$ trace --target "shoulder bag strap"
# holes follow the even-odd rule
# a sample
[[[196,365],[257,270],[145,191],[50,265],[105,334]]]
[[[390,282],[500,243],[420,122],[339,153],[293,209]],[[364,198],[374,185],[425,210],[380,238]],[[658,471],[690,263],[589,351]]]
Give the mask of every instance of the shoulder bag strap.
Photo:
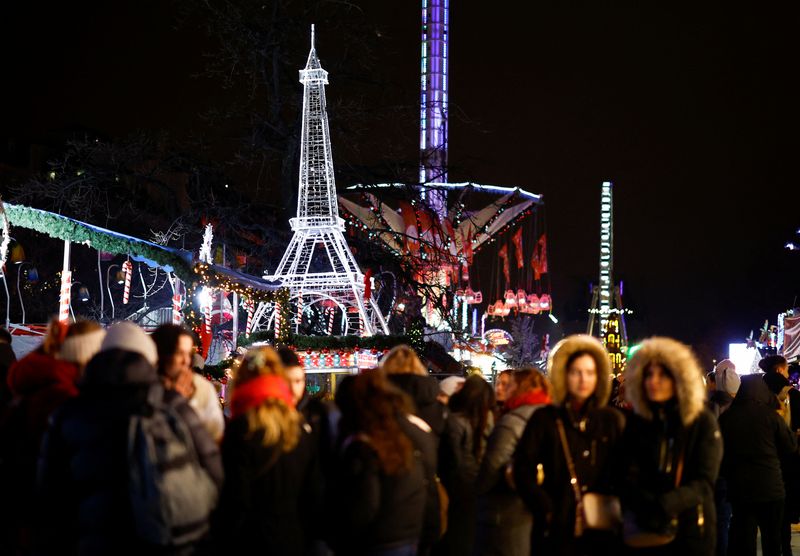
[[[559,417],[556,422],[564,455],[569,473],[570,477],[570,483],[572,487],[576,503],[575,530],[575,537],[581,536],[583,532],[583,498],[580,486],[569,447],[564,426],[562,421]]]
[[[681,449],[676,467],[675,482],[675,488],[679,488],[682,478],[683,470],[684,466],[685,452],[685,444],[681,448]]]

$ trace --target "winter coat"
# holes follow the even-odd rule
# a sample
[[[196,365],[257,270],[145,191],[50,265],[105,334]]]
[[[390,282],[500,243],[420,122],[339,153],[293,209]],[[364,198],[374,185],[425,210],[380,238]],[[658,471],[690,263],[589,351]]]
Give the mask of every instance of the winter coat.
[[[508,411],[499,421],[491,433],[477,478],[476,489],[478,495],[477,508],[477,519],[478,525],[474,555],[521,556],[530,554],[530,539],[532,523],[532,516],[519,496],[506,480],[506,471],[527,424],[536,409],[541,408],[548,398],[543,392],[534,392],[530,394],[540,394],[540,400],[531,400]]]
[[[38,455],[38,445],[47,427],[48,419],[52,412],[59,407],[68,399],[78,394],[77,382],[79,377],[79,370],[74,364],[34,351],[12,365],[9,370],[7,381],[12,396],[19,398],[24,407],[26,435],[29,435],[36,444],[35,455]]]
[[[415,450],[411,470],[394,475],[388,475],[381,470],[377,454],[371,446],[367,437],[360,435],[353,435],[343,441],[336,465],[335,475],[338,479],[326,492],[331,531],[331,545],[337,555],[357,556],[372,550],[418,543],[422,532],[426,499],[425,468],[419,451]]]
[[[127,448],[130,415],[143,411],[150,388],[160,388],[155,369],[141,354],[116,349],[100,352],[87,365],[78,396],[69,400],[55,413],[43,443],[39,466],[37,503],[39,520],[37,538],[43,543],[39,548],[41,554],[78,554],[83,555],[164,553],[144,544],[136,535],[128,491],[129,471]],[[183,419],[191,433],[200,463],[219,488],[222,484],[223,474],[218,448],[184,398],[173,392],[166,392],[163,400],[177,411]]]
[[[213,439],[218,442],[222,439],[225,424],[222,407],[219,401],[219,396],[213,384],[209,380],[197,373],[193,373],[192,378],[195,391],[191,398],[188,401],[190,405]]]
[[[728,393],[717,389],[709,398],[707,406],[709,410],[714,416],[715,418],[719,418],[730,406],[734,399],[734,397]]]
[[[437,441],[444,431],[447,413],[447,408],[437,400],[439,389],[438,381],[434,377],[411,374],[388,374],[387,377],[392,384],[408,394],[414,404],[416,415],[428,423],[436,437]]]
[[[326,401],[318,397],[311,397],[306,392],[297,404],[296,408],[301,414],[311,430],[311,437],[319,463],[320,472],[324,491],[324,484],[329,480],[336,480],[329,476],[333,469],[333,463],[336,453],[336,443],[339,412],[335,404],[331,401]]]
[[[23,546],[27,546],[33,518],[32,514],[37,462],[41,443],[50,415],[68,399],[77,395],[78,368],[73,364],[37,352],[33,352],[11,365],[7,377],[8,388],[13,398],[0,422],[0,488],[3,493],[4,507],[13,508],[12,515],[4,515],[4,521],[14,531],[8,534]]]
[[[449,498],[447,530],[436,549],[436,554],[458,555],[469,554],[474,545],[475,528],[477,517],[475,483],[481,462],[475,456],[473,450],[473,441],[482,442],[483,439],[474,439],[472,428],[467,418],[460,413],[450,413],[441,440],[439,452],[439,476]]]
[[[426,481],[427,491],[425,517],[421,542],[422,547],[430,546],[439,539],[441,530],[441,518],[438,482],[437,478],[440,440],[445,429],[449,410],[436,399],[439,391],[438,381],[434,377],[411,374],[386,374],[389,381],[409,396],[413,403],[415,411],[414,416],[422,420],[421,424],[413,419],[402,423],[403,430],[411,437],[416,449],[420,450],[426,466]],[[421,427],[423,434],[418,432]],[[413,423],[415,427],[408,427]]]
[[[730,409],[720,417],[720,425],[725,445],[722,473],[728,483],[728,494],[731,501],[754,504],[782,500],[785,495],[781,471],[780,458],[796,452],[798,447],[796,437],[774,409],[775,398],[759,375],[748,375],[743,377],[740,389]]]
[[[285,454],[276,446],[265,447],[258,436],[248,434],[247,416],[239,416],[228,424],[221,448],[226,480],[214,519],[213,535],[221,553],[248,553],[256,547],[265,554],[302,555],[315,527],[319,527],[319,510],[322,500],[321,481],[316,448],[308,426],[304,425],[297,446]]]
[[[415,450],[419,453],[419,458],[423,464],[426,495],[422,531],[420,537],[420,547],[430,547],[441,537],[441,519],[439,493],[437,477],[438,457],[437,449],[438,439],[428,424],[418,416],[410,415],[405,419],[400,419],[400,428],[411,440]]]
[[[612,486],[612,456],[621,435],[624,420],[618,411],[604,406],[608,399],[611,387],[610,370],[607,353],[597,339],[586,336],[573,336],[559,342],[551,353],[548,366],[553,404],[535,411],[530,419],[520,440],[514,458],[513,473],[518,493],[533,516],[532,554],[565,554],[608,553],[615,540],[613,535],[588,531],[580,538],[575,537],[576,502],[556,420],[562,421],[579,483],[584,492],[610,493]],[[584,405],[580,413],[576,413],[569,402],[566,381],[566,363],[573,354],[580,351],[588,352],[596,361],[598,378],[596,392]]]
[[[714,489],[722,456],[723,447],[716,419],[705,407],[705,389],[700,368],[688,347],[668,338],[647,339],[628,363],[626,370],[626,396],[633,406],[634,414],[628,418],[620,452],[621,459],[615,466],[619,474],[617,485],[624,511],[635,519],[641,530],[664,532],[673,518],[679,519],[675,541],[658,550],[687,556],[713,554],[716,542],[716,510],[714,502]],[[648,401],[644,391],[644,372],[653,362],[662,365],[673,376],[675,396],[665,403],[656,404]],[[680,481],[676,488],[677,472],[682,466]],[[636,553],[648,553],[647,548]]]

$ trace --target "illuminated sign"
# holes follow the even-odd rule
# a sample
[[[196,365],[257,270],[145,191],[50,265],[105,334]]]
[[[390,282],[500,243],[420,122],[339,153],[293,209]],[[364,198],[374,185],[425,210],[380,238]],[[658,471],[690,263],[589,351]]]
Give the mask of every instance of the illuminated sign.
[[[618,374],[623,371],[627,359],[626,354],[627,348],[622,344],[623,340],[621,332],[621,324],[619,314],[611,314],[602,329],[602,335],[601,339],[608,352],[613,374]]]
[[[513,341],[513,337],[506,331],[501,329],[491,329],[486,331],[484,335],[484,339],[488,341],[491,346],[495,347],[507,345]]]

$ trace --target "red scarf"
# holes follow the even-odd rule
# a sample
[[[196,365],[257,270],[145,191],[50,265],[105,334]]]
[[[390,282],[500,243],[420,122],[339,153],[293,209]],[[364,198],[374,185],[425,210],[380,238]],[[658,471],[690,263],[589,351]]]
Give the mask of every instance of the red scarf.
[[[524,405],[534,405],[547,404],[551,403],[550,396],[538,387],[537,389],[526,392],[523,394],[517,395],[508,400],[506,406],[507,410],[512,410]]]
[[[233,392],[231,404],[232,416],[235,418],[243,414],[248,410],[258,406],[267,399],[274,399],[282,401],[294,409],[295,405],[288,384],[283,378],[275,375],[262,375],[235,387]]]

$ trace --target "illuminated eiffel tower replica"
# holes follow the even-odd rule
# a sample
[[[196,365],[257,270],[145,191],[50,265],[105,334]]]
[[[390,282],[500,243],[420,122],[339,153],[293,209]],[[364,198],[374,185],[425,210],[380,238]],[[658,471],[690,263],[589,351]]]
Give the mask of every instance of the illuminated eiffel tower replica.
[[[594,287],[587,333],[599,336],[609,353],[613,373],[617,374],[623,371],[626,360],[628,342],[625,318],[625,314],[630,311],[624,308],[622,302],[622,283],[616,285],[613,281],[613,195],[611,182],[603,182],[601,190],[600,264],[599,284]]]
[[[311,29],[311,47],[305,68],[300,71],[300,81],[304,86],[297,216],[289,221],[294,234],[275,272],[264,276],[269,281],[279,281],[290,290],[290,302],[293,315],[292,330],[298,331],[305,314],[310,315],[314,307],[332,319],[331,309],[340,315],[338,331],[344,334],[373,335],[377,333],[388,333],[386,322],[373,297],[365,295],[365,278],[344,238],[344,220],[339,216],[325,95],[328,73],[321,66],[315,48],[314,25]],[[257,324],[265,315],[269,315],[268,329],[274,325],[275,307],[262,303],[253,319]],[[327,326],[327,334],[332,333],[332,326]]]

